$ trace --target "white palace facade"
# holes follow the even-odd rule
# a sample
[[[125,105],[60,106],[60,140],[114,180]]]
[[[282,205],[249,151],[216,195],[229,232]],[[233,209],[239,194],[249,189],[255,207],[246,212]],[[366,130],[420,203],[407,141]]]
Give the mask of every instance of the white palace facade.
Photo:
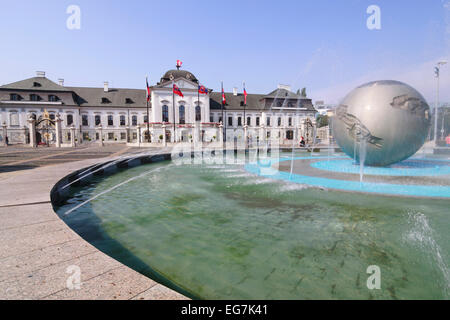
[[[102,88],[66,87],[62,78],[57,83],[48,79],[43,72],[37,72],[35,77],[0,86],[0,143],[5,143],[6,136],[9,144],[17,144],[71,146],[82,143],[127,143],[131,145],[146,145],[150,139],[150,145],[172,144],[179,142],[201,141],[205,143],[217,142],[236,132],[240,137],[243,129],[248,130],[248,139],[278,139],[280,144],[288,144],[302,136],[306,139],[312,138],[316,112],[310,99],[292,92],[288,86],[279,85],[277,89],[267,94],[247,94],[247,105],[244,105],[244,96],[235,89],[225,93],[227,103],[222,107],[222,93],[208,89],[206,94],[198,94],[199,81],[191,72],[183,70],[168,70],[158,83],[150,87],[151,97],[149,104],[149,119],[147,119],[146,89],[130,89],[110,88],[106,81]],[[172,94],[173,82],[179,87],[185,97]],[[149,138],[147,128],[151,131]]]

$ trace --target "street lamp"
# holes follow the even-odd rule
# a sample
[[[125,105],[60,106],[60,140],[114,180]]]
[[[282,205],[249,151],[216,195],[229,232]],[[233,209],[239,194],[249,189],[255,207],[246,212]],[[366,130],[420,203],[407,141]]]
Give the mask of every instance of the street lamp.
[[[439,97],[439,84],[440,68],[441,66],[446,64],[448,62],[444,60],[438,62],[435,68],[435,75],[437,79],[437,96],[435,108],[435,114],[434,133],[434,138],[435,146],[437,146],[437,132],[438,118],[437,120],[438,115]]]

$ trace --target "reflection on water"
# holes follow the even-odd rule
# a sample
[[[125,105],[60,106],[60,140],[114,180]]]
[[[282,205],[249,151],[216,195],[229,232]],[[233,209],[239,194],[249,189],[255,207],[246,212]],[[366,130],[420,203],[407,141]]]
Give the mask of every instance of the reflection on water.
[[[106,253],[148,275],[155,271],[177,286],[200,298],[295,299],[449,299],[449,253],[450,246],[448,201],[388,197],[320,190],[284,181],[276,181],[250,174],[240,165],[195,165],[173,166],[166,162],[126,170],[87,187],[77,189],[69,203],[57,210],[71,227]],[[156,167],[161,168],[157,173],[143,176],[102,195],[66,216],[62,214],[80,203],[113,187],[120,183]],[[366,285],[367,277],[366,270],[369,265],[378,265],[381,270],[381,290],[369,290]]]

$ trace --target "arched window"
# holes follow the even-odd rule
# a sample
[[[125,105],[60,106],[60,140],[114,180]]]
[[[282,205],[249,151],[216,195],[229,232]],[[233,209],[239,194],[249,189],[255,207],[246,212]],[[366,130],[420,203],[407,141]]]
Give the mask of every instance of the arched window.
[[[201,121],[201,110],[200,106],[197,105],[195,109],[195,120],[197,121]]]
[[[182,104],[180,107],[179,105],[179,123],[181,124],[185,124],[185,108]]]
[[[13,126],[19,126],[19,114],[16,112],[11,112],[10,115],[10,125]]]
[[[167,105],[163,105],[162,108],[162,122],[169,122],[168,107]]]
[[[72,114],[68,114],[67,117],[67,125],[72,125],[73,123],[73,116]]]

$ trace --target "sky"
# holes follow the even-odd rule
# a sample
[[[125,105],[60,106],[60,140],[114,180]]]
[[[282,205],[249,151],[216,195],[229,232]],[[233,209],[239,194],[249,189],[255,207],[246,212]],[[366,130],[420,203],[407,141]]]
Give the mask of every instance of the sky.
[[[32,77],[39,70],[45,71],[48,78],[54,81],[64,77],[66,86],[79,86],[102,87],[105,80],[117,88],[144,88],[147,75],[151,84],[155,84],[167,70],[175,68],[177,58],[183,61],[183,68],[193,73],[204,85],[218,92],[222,81],[227,92],[236,86],[241,92],[243,80],[249,93],[268,93],[281,84],[291,85],[293,91],[305,87],[310,98],[336,104],[355,87],[369,81],[388,79],[403,81],[415,87],[432,104],[436,98],[436,80],[433,69],[437,61],[448,59],[449,63],[441,68],[440,91],[441,101],[450,101],[450,0],[316,0],[302,1],[298,0],[256,1],[252,0],[200,1],[77,0],[3,1],[0,16],[1,39],[0,44],[0,85]],[[369,5],[377,5],[380,9],[381,29],[368,30],[367,19],[372,15],[366,12]],[[80,29],[67,29],[67,20],[71,15],[66,12],[70,4],[80,7]]]

